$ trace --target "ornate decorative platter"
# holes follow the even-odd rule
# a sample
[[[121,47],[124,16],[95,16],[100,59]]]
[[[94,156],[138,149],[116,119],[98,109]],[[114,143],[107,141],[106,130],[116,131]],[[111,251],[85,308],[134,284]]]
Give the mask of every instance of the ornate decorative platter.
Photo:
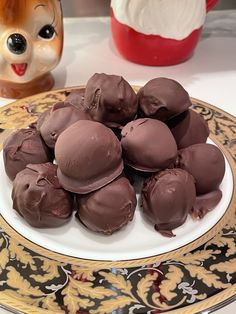
[[[211,140],[221,148],[228,161],[229,175],[225,181],[227,191],[231,190],[228,199],[226,211],[221,213],[218,220],[213,224],[211,228],[192,241],[168,251],[152,256],[143,256],[139,258],[117,260],[89,259],[72,256],[56,250],[46,248],[32,241],[30,237],[23,236],[23,232],[15,231],[10,222],[0,215],[0,304],[24,313],[89,313],[93,314],[118,313],[161,313],[167,311],[171,313],[195,313],[216,306],[236,295],[236,232],[235,227],[236,189],[235,185],[236,175],[235,165],[236,159],[236,119],[218,108],[193,98],[193,108],[204,116],[208,122],[211,132]],[[45,93],[20,100],[0,109],[0,144],[13,129],[26,127],[37,119],[37,115],[59,100],[63,100],[73,88]]]

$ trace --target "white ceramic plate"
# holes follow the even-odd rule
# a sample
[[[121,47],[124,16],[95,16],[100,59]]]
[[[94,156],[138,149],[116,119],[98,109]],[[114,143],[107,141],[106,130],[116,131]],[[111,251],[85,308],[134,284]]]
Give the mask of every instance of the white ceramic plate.
[[[142,217],[141,209],[137,205],[134,220],[123,229],[110,236],[105,236],[88,230],[73,217],[70,222],[61,227],[53,229],[37,229],[32,227],[25,222],[12,207],[11,192],[12,188],[12,184],[5,174],[3,160],[1,151],[0,156],[0,175],[1,179],[0,200],[1,204],[0,213],[9,225],[25,238],[44,248],[57,253],[83,259],[110,261],[119,261],[137,259],[153,256],[173,251],[194,241],[210,230],[221,218],[225,212],[231,199],[233,187],[232,173],[229,165],[226,159],[226,170],[224,178],[220,187],[223,193],[223,196],[219,204],[200,221],[195,221],[189,216],[186,222],[181,226],[173,231],[176,237],[172,238],[167,238],[156,232],[151,224]]]

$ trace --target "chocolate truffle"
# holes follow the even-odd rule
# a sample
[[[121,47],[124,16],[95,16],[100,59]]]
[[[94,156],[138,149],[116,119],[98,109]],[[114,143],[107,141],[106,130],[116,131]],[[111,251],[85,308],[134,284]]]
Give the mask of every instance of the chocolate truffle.
[[[111,130],[100,123],[87,120],[80,120],[61,133],[56,143],[55,150],[55,155],[58,166],[58,177],[60,182],[65,189],[69,191],[81,194],[85,194],[100,188],[112,181],[121,174],[123,170],[122,151],[121,146],[119,141]]]
[[[195,144],[183,149],[179,150],[177,159],[176,166],[189,172],[195,178],[196,182],[196,187],[197,195],[208,193],[218,189],[220,184],[223,179],[225,171],[225,162],[224,157],[222,153],[218,147],[211,144],[201,143],[199,144]]]
[[[189,173],[181,169],[168,169],[159,173],[147,180],[144,184],[141,195],[143,210],[145,214],[154,225],[156,230],[162,234],[162,235],[172,237],[173,235],[172,230],[182,225],[185,221],[195,202],[196,194],[194,179]]]
[[[187,110],[192,104],[189,96],[186,90],[176,81],[171,79],[159,77],[151,80],[143,87],[139,91],[137,95],[139,104],[138,115],[140,117],[147,117],[165,121]]]
[[[176,143],[169,129],[163,122],[153,119],[144,118],[142,119],[138,119],[128,123],[122,130],[122,137],[121,142],[123,153],[126,163],[135,169],[148,172],[155,172],[167,168],[175,161],[177,154],[177,148]]]
[[[77,107],[80,110],[84,111],[84,100],[85,88],[81,88],[73,90],[72,90],[66,98],[65,101],[70,103]]]
[[[205,143],[209,135],[209,129],[207,123],[202,116],[193,110],[189,109],[183,113],[167,121],[166,122],[172,133],[176,141],[178,148],[179,149],[187,147],[191,145],[201,143]]]
[[[44,143],[41,137],[39,132],[35,129],[30,128],[28,129],[21,129],[11,134],[5,141],[3,145],[3,154],[5,170],[9,178],[13,181],[17,173],[24,169],[26,165],[32,163],[32,164],[45,163],[49,161],[52,161],[53,157],[46,145]]]
[[[107,185],[96,191],[81,197],[78,195],[77,200],[78,210],[76,215],[79,220],[89,229],[96,232],[100,232],[106,235],[110,235],[116,231],[120,229],[133,219],[134,213],[136,206],[137,202],[135,193],[133,188],[125,177],[119,177]]]
[[[78,109],[73,105],[67,102],[57,102],[51,109],[49,114],[40,127],[40,131],[41,135],[48,147],[54,148],[58,137],[63,131],[71,125],[79,120],[85,120],[90,119],[88,115],[84,112]]]
[[[101,74],[95,73],[89,80],[86,87],[85,94],[84,105],[86,112],[88,112],[93,120],[103,123],[110,127],[117,127],[123,125],[132,120],[133,120],[136,115],[138,105],[137,101],[137,97],[134,91],[127,81],[123,77],[114,75]]]
[[[35,127],[39,132],[40,130],[40,128],[41,126],[48,117],[49,117],[51,109],[47,109],[47,110],[41,113],[38,118],[36,122],[37,123],[32,123],[34,124],[33,125],[35,124]]]
[[[57,227],[65,223],[72,214],[72,207],[73,203],[72,196],[62,188],[56,176],[56,172],[57,166],[50,163],[46,163],[44,164],[29,164],[25,169],[18,173],[13,183],[12,197],[13,203],[13,207],[31,226],[39,228]]]
[[[191,215],[193,219],[201,219],[209,212],[217,206],[217,205],[220,201],[222,197],[222,193],[220,189],[213,191],[206,194],[200,195],[196,197],[196,201],[193,208],[191,212]]]

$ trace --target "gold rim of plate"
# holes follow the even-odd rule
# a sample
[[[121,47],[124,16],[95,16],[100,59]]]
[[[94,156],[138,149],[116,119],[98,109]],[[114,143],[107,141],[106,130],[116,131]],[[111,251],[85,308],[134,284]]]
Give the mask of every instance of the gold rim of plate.
[[[228,224],[230,226],[235,223],[236,193],[236,170],[234,156],[236,155],[235,147],[226,146],[223,142],[221,135],[216,132],[215,127],[210,121],[209,126],[211,131],[210,138],[217,144],[224,154],[227,159],[230,166],[233,177],[233,191],[230,203],[222,218],[207,232],[197,239],[175,250],[166,253],[139,259],[115,261],[88,260],[64,255],[49,250],[34,243],[22,236],[17,232],[0,216],[0,226],[8,235],[22,246],[56,262],[69,264],[75,266],[90,268],[97,270],[101,269],[128,268],[138,267],[144,265],[150,265],[171,259],[178,258],[184,254],[194,250],[204,244],[215,236]],[[36,120],[38,114],[57,101],[65,99],[65,92],[85,87],[80,86],[62,89],[44,93],[22,99],[0,108],[0,127],[3,131],[0,135],[0,151],[2,148],[2,142],[14,129],[25,127]],[[164,310],[170,310],[170,313],[195,313],[220,303],[236,294],[236,285],[233,285],[211,297],[183,308],[172,311],[170,307]],[[24,300],[16,300],[0,289],[0,303],[26,313],[45,313],[45,310],[25,304]],[[207,110],[216,111],[223,118],[228,117],[236,126],[236,118],[216,107],[199,100],[192,98],[192,102]],[[232,139],[232,131],[229,126],[225,125],[224,132],[229,133],[228,137]],[[32,106],[33,110],[31,113],[28,106]],[[48,314],[56,311],[47,310]],[[135,91],[140,87],[134,86]],[[0,275],[1,273],[1,260],[0,262]]]

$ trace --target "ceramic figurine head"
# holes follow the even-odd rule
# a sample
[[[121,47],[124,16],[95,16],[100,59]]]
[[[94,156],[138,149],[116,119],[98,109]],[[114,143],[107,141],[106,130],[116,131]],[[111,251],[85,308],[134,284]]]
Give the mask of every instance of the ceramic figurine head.
[[[0,0],[0,96],[11,98],[19,98],[39,92],[51,89],[54,84],[54,80],[50,72],[59,62],[61,57],[63,46],[63,23],[61,5],[60,0]]]

